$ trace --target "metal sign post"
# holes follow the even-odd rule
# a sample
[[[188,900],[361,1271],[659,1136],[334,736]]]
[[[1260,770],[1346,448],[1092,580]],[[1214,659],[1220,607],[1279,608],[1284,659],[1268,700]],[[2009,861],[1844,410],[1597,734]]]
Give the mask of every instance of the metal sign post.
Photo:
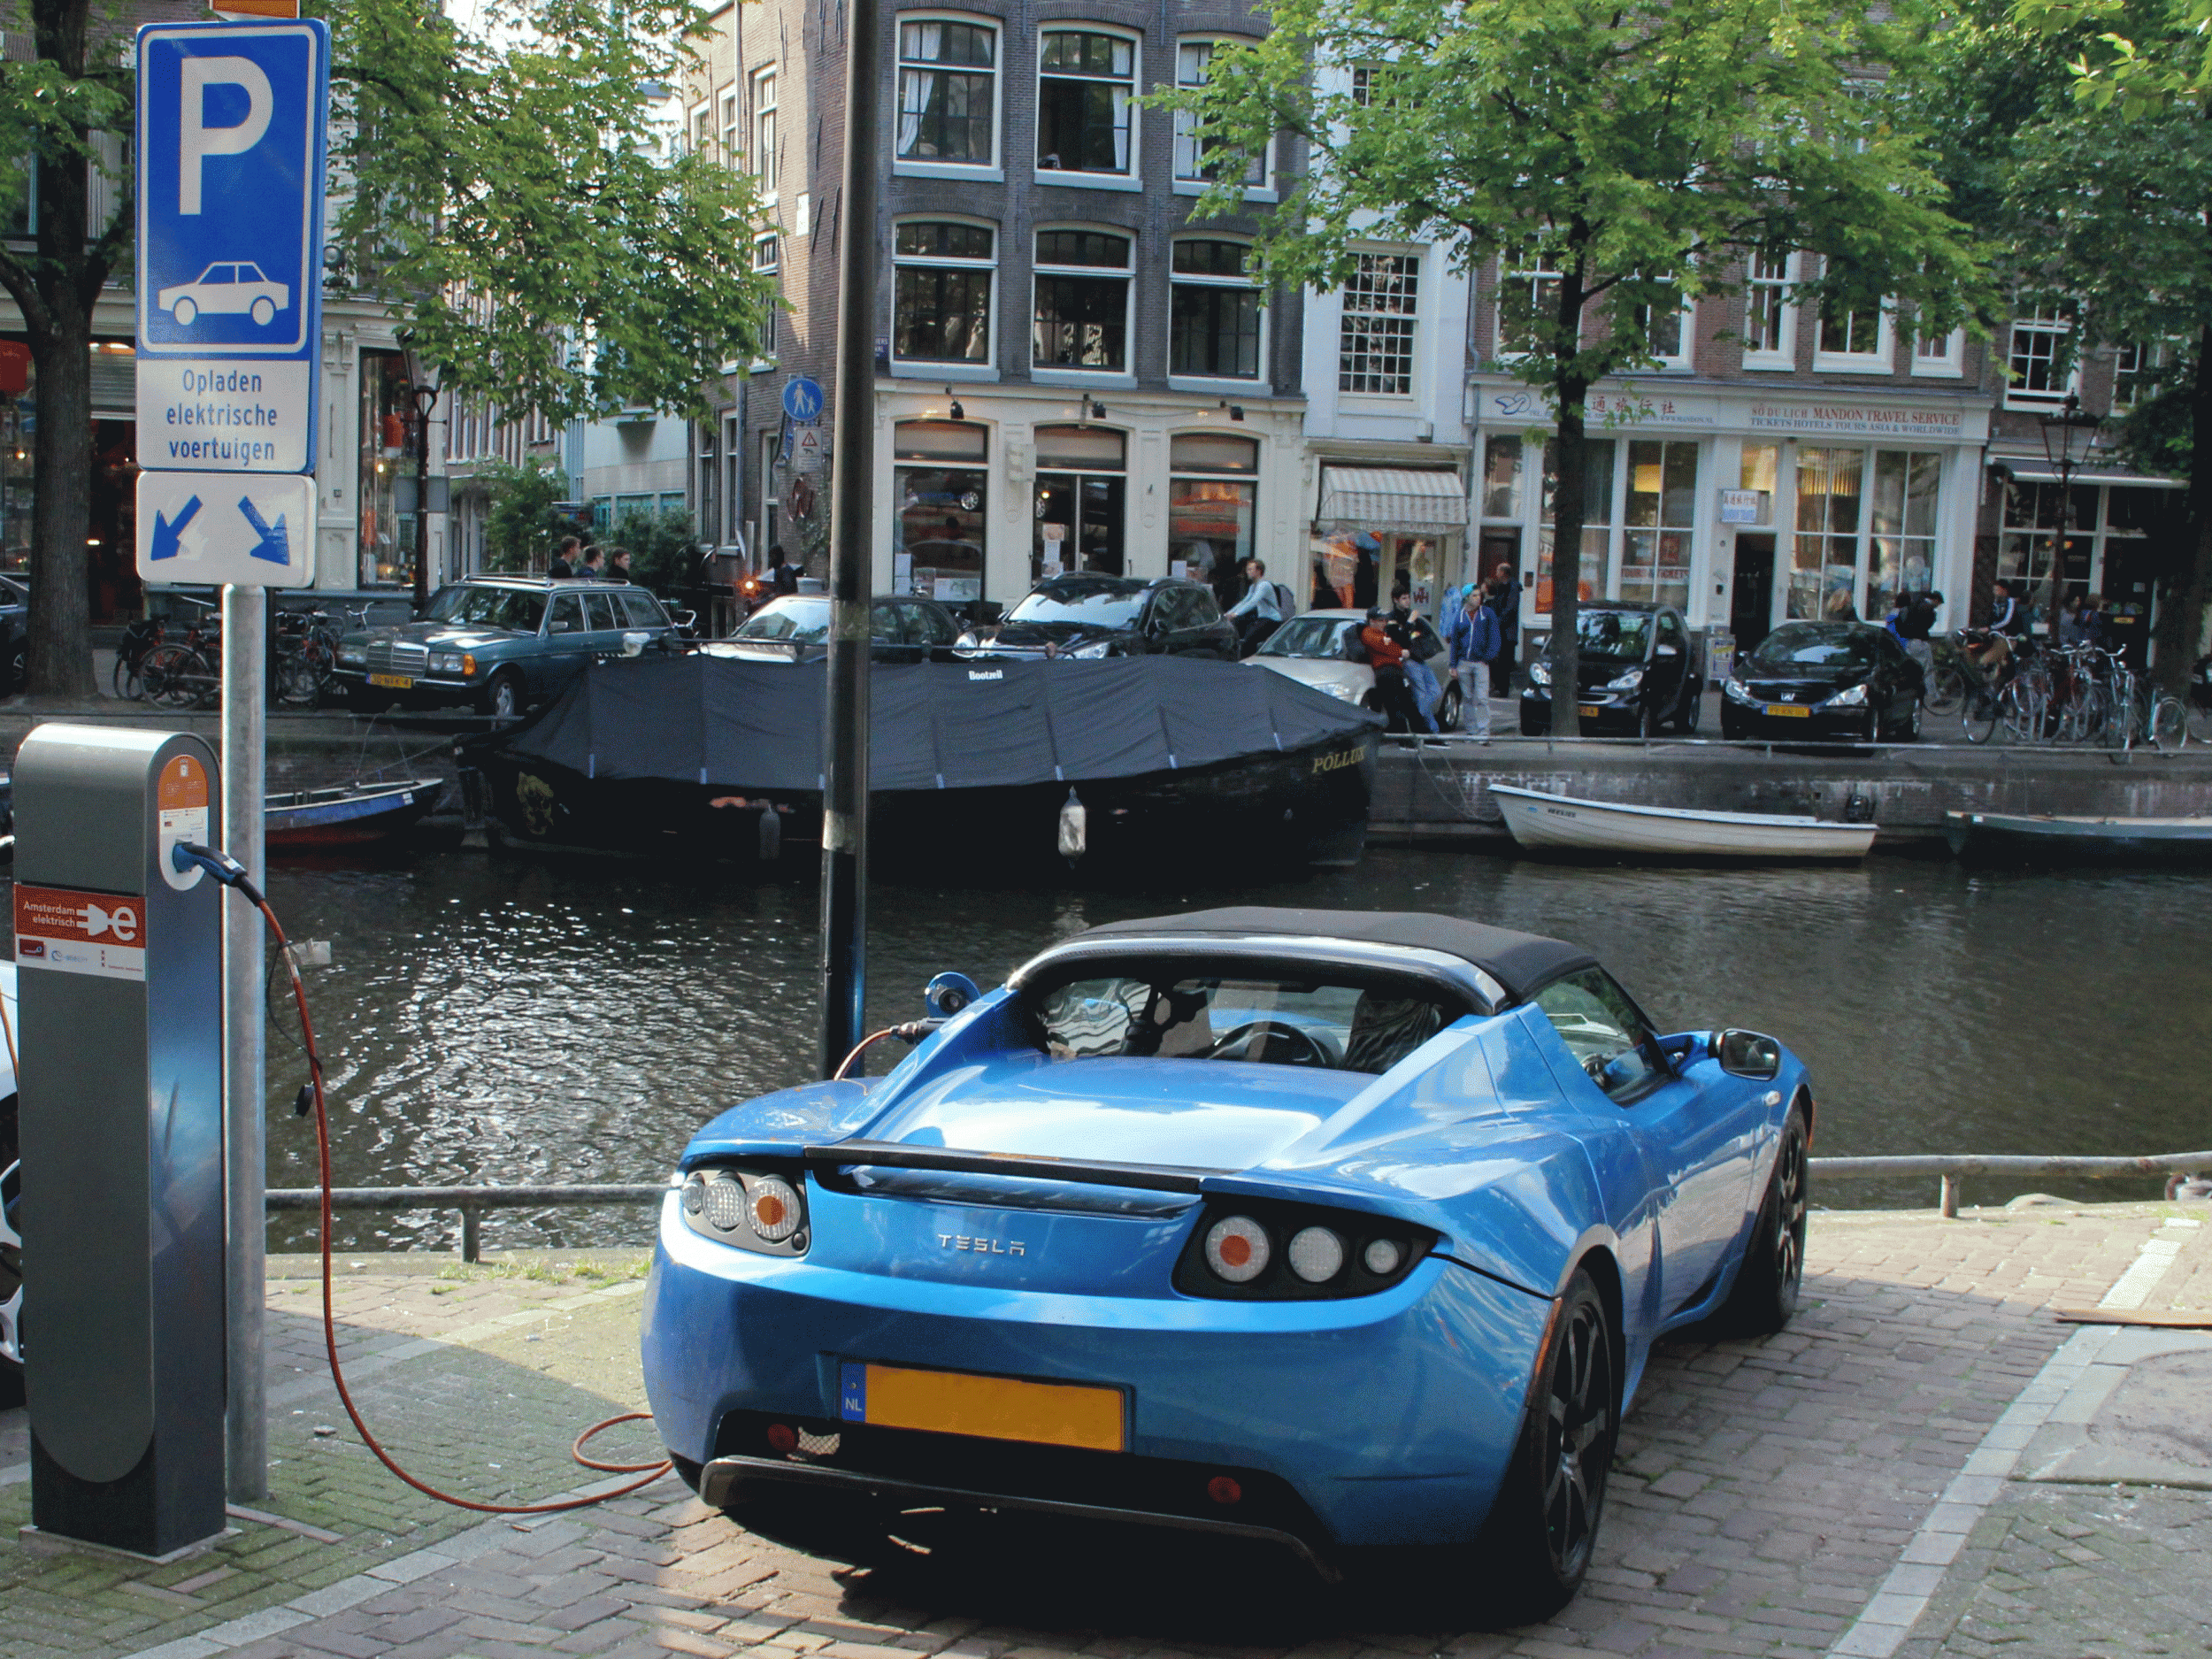
[[[325,23],[273,19],[262,22],[146,26],[137,34],[137,392],[140,457],[137,567],[145,582],[214,582],[223,588],[221,842],[257,881],[265,878],[266,588],[313,585],[316,493],[310,476],[317,453],[329,42]],[[265,1094],[263,932],[260,917],[234,894],[223,907],[227,1490],[233,1502],[256,1502],[267,1493],[264,1363]]]

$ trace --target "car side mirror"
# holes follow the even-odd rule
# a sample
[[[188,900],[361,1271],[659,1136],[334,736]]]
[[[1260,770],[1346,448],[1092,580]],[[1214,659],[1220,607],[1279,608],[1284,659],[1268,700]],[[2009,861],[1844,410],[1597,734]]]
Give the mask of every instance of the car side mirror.
[[[980,998],[981,991],[968,976],[954,972],[944,972],[934,976],[925,987],[925,1003],[931,1015],[939,1018],[949,1018]]]
[[[1656,646],[1655,655],[1659,657],[1675,657],[1680,654],[1678,648],[1671,644],[1662,643]]]
[[[1721,1068],[1729,1074],[1757,1080],[1771,1080],[1779,1074],[1781,1054],[1779,1044],[1773,1038],[1743,1029],[1730,1029],[1717,1033],[1711,1041],[1711,1049]]]

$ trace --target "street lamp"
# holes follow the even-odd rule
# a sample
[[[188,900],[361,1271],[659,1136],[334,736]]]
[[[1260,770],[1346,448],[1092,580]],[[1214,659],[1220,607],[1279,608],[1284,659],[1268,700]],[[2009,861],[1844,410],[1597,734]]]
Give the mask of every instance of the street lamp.
[[[2048,462],[2059,473],[2060,495],[2046,616],[2048,642],[2055,651],[2060,643],[2059,620],[2062,603],[2062,577],[2065,549],[2070,525],[2071,484],[2075,472],[2088,462],[2101,427],[2101,418],[2081,411],[2078,397],[2070,392],[2064,399],[2059,413],[2039,416],[2042,441]]]
[[[426,611],[429,597],[428,552],[428,475],[430,451],[430,416],[439,396],[434,368],[409,349],[403,358],[409,381],[406,388],[415,409],[416,448],[414,610],[419,617]]]

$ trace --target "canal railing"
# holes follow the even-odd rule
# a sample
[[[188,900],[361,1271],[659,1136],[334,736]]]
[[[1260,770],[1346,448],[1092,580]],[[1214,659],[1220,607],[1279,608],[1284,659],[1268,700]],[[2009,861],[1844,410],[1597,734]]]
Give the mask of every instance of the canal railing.
[[[2212,1171],[2212,1150],[2140,1156],[2080,1156],[2024,1155],[1911,1155],[1811,1158],[1808,1172],[1816,1179],[1847,1180],[1933,1175],[1939,1178],[1939,1205],[1944,1217],[1956,1217],[1964,1176],[2051,1176],[2093,1179],[2165,1178],[2165,1197],[2173,1199],[2187,1182],[2203,1189],[2205,1171]],[[488,1211],[545,1208],[645,1206],[657,1203],[673,1188],[664,1183],[357,1187],[333,1189],[333,1210],[457,1210],[462,1217],[461,1260],[480,1262],[481,1218]],[[319,1188],[269,1189],[265,1206],[270,1212],[319,1210]]]

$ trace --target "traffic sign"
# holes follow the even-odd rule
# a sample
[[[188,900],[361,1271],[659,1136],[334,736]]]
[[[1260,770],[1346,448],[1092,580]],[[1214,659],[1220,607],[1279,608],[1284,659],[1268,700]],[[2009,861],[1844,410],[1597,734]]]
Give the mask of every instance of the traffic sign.
[[[803,425],[795,427],[795,439],[790,465],[795,472],[804,474],[819,472],[823,470],[827,452],[827,445],[819,425]]]
[[[137,35],[139,90],[136,137],[138,459],[151,470],[303,472],[313,468],[320,334],[329,38],[326,24],[315,20],[146,26]]]
[[[315,488],[307,476],[242,477],[234,472],[183,472],[146,471],[139,474],[137,501],[137,571],[142,580],[154,583],[208,583],[287,588],[312,586],[314,572]]]
[[[781,403],[784,412],[794,422],[804,425],[818,422],[825,403],[823,389],[815,380],[803,377],[797,377],[787,381],[781,395]]]

